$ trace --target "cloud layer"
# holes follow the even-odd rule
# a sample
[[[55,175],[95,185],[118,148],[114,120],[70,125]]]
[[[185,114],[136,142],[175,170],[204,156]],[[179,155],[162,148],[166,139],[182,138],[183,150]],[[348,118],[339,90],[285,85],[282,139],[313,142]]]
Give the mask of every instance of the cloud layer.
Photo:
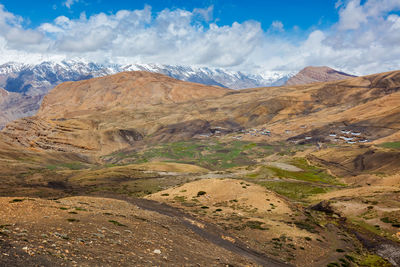
[[[155,63],[193,65],[229,68],[250,72],[260,72],[267,70],[297,70],[308,65],[326,65],[356,74],[363,74],[400,69],[400,17],[393,12],[400,10],[400,2],[396,0],[369,0],[362,4],[357,0],[351,0],[344,3],[340,2],[336,4],[340,20],[328,29],[308,31],[301,40],[290,37],[281,21],[274,21],[270,26],[268,31],[264,31],[258,21],[248,21],[221,26],[213,21],[213,8],[203,9],[198,8],[191,11],[178,9],[174,10],[167,9],[155,14],[149,5],[140,10],[121,10],[114,14],[101,13],[88,17],[83,13],[79,19],[71,19],[66,16],[61,16],[34,29],[24,27],[24,19],[7,11],[5,7],[0,4],[0,52],[2,56],[0,62],[13,61],[32,62],[49,59],[60,59],[83,58],[89,61],[116,63]],[[77,1],[65,1],[70,6]]]

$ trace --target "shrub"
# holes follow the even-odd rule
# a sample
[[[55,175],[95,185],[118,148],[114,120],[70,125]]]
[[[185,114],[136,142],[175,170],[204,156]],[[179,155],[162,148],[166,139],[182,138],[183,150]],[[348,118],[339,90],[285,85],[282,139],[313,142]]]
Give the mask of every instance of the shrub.
[[[127,226],[117,221],[113,220],[109,220],[110,223],[112,223],[117,226],[121,226],[125,227]]]
[[[256,221],[247,221],[246,224],[246,226],[252,229],[264,230],[268,230],[268,228],[265,228],[261,226],[263,223],[264,222]]]
[[[206,192],[204,191],[200,191],[197,193],[197,197],[201,196],[206,194]]]
[[[24,201],[24,199],[14,199],[9,202],[12,203],[20,202]]]

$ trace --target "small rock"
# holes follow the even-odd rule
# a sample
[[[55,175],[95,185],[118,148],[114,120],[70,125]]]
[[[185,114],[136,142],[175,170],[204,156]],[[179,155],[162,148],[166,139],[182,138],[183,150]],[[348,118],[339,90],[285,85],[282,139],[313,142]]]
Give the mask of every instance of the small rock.
[[[25,232],[21,233],[18,233],[15,235],[20,236],[27,236],[27,233],[23,233]]]
[[[93,235],[99,238],[104,238],[105,236],[105,235],[97,233],[94,233]]]
[[[161,250],[157,249],[156,249],[152,252],[155,254],[161,254]]]

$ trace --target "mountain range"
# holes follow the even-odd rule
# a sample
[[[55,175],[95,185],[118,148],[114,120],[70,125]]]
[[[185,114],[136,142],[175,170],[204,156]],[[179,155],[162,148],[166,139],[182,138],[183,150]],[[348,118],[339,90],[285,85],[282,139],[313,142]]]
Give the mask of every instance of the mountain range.
[[[81,61],[63,61],[59,62],[44,62],[34,65],[19,63],[7,63],[0,66],[0,87],[5,90],[0,101],[0,127],[2,127],[8,122],[22,117],[34,115],[39,108],[41,101],[45,94],[55,86],[63,82],[84,80],[95,77],[100,77],[126,71],[146,71],[164,74],[177,79],[186,81],[235,89],[252,88],[266,86],[276,86],[283,85],[294,73],[286,71],[267,71],[262,74],[249,74],[241,72],[229,71],[222,69],[214,68],[153,64],[129,64],[125,65],[111,64],[103,64],[89,63]]]

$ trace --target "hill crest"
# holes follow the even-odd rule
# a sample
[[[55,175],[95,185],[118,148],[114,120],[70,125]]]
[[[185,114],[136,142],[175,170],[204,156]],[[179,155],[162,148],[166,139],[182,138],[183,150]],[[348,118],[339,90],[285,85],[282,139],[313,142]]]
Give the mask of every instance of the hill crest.
[[[142,71],[133,71],[131,72],[123,72],[113,75],[75,82],[65,82],[55,87],[44,99],[37,115],[41,117],[67,117],[81,115],[88,111],[100,111],[109,110],[117,108],[122,109],[138,108],[150,105],[169,104],[186,102],[190,100],[221,96],[232,90],[220,87],[211,86],[181,81],[161,74]]]
[[[356,76],[345,73],[331,68],[326,66],[310,66],[303,69],[297,74],[290,78],[286,83],[286,85],[297,85],[308,84],[318,82],[323,82],[336,81],[356,77]]]

